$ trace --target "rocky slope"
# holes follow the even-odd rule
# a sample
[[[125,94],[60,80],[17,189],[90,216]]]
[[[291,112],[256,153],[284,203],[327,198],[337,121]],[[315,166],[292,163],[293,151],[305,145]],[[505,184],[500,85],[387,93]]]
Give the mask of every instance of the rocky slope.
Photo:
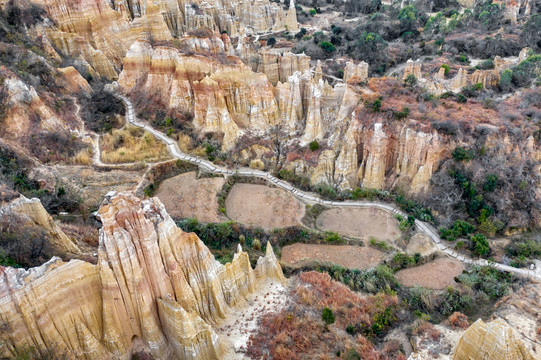
[[[122,59],[133,42],[139,39],[155,41],[167,41],[194,30],[205,28],[221,33],[226,32],[232,36],[237,36],[241,28],[250,33],[283,30],[287,28],[293,31],[298,31],[295,6],[291,0],[290,11],[283,9],[279,4],[265,0],[254,0],[232,1],[228,0],[200,1],[126,1],[90,0],[77,1],[59,0],[37,0],[32,2],[42,7],[50,20],[38,25],[31,29],[34,37],[42,37],[47,44],[50,53],[58,56],[57,52],[70,56],[96,76],[100,76],[109,80],[117,78]],[[27,7],[30,2],[22,1]]]
[[[256,269],[252,269],[247,254],[239,248],[232,262],[224,266],[217,262],[196,235],[185,233],[176,226],[158,199],[140,200],[128,192],[108,197],[98,212],[104,226],[100,231],[99,260],[97,266],[75,259],[66,264],[56,257],[40,267],[27,270],[0,267],[0,318],[4,331],[0,334],[1,357],[15,356],[18,349],[28,346],[36,348],[41,352],[52,351],[57,354],[65,353],[69,358],[82,357],[89,359],[129,358],[132,352],[147,352],[157,359],[177,358],[182,359],[210,359],[223,358],[230,350],[226,341],[216,335],[213,327],[229,315],[260,284],[268,280],[285,282],[282,272],[270,245],[264,258],[259,259]]]
[[[526,60],[529,53],[533,51],[529,48],[525,48],[515,57],[504,59],[497,55],[494,60],[494,69],[490,70],[478,70],[468,73],[468,67],[459,67],[455,76],[446,80],[446,68],[440,67],[438,72],[426,78],[424,74],[428,74],[427,69],[423,70],[423,64],[421,60],[414,61],[410,59],[406,64],[403,75],[403,80],[407,80],[408,76],[413,75],[421,85],[427,89],[433,95],[439,96],[447,92],[453,92],[457,93],[468,86],[472,87],[480,85],[482,89],[496,88],[500,81],[501,73],[505,70]]]
[[[450,118],[449,105],[441,104],[429,118],[421,107],[409,110],[404,120],[396,121],[393,116],[402,107],[411,106],[413,94],[394,91],[400,84],[391,79],[368,79],[366,63],[348,64],[345,74],[348,84],[337,84],[333,87],[323,79],[320,65],[311,73],[309,67],[310,59],[303,55],[262,51],[257,72],[242,62],[243,50],[236,49],[238,57],[229,55],[226,59],[214,56],[187,55],[170,46],[153,47],[147,41],[136,41],[128,51],[119,81],[120,89],[136,100],[156,96],[172,111],[193,113],[193,125],[198,132],[223,134],[222,149],[238,155],[236,160],[247,165],[253,160],[261,161],[271,170],[283,167],[300,175],[309,176],[312,184],[324,183],[343,188],[363,187],[381,189],[403,189],[412,194],[424,194],[429,188],[431,179],[456,146],[475,141],[467,136],[452,136],[436,127],[438,119]],[[493,129],[503,125],[497,112],[485,108],[475,117],[460,106],[455,116],[470,126],[489,126]],[[540,151],[537,142],[521,143],[529,149],[518,156],[535,161]],[[308,157],[298,150],[314,140],[318,141],[322,149]],[[380,97],[390,105],[376,113],[369,105]],[[253,147],[248,139],[264,135],[271,140]],[[420,75],[420,67],[411,62],[404,73]],[[498,139],[486,140],[485,149],[493,148]],[[280,150],[270,143],[276,136],[280,137]],[[210,43],[221,42],[227,50],[227,43],[215,37]],[[505,152],[510,154],[514,151],[508,142]],[[281,135],[275,135],[277,127]]]

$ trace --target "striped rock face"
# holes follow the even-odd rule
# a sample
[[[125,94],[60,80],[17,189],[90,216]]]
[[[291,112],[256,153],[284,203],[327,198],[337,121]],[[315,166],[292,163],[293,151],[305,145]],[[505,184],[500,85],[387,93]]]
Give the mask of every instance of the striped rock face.
[[[461,338],[454,353],[453,360],[481,359],[502,360],[534,360],[533,356],[525,348],[523,343],[511,327],[506,324],[504,320],[499,319],[486,323],[479,319],[469,327]]]
[[[240,247],[231,263],[222,266],[195,234],[184,232],[177,227],[157,198],[142,201],[128,192],[108,197],[99,211],[103,226],[100,232],[99,260],[97,266],[76,259],[66,263],[55,257],[40,267],[27,270],[0,267],[0,320],[5,331],[0,334],[0,357],[13,357],[20,348],[28,347],[66,355],[70,358],[104,359],[129,357],[134,346],[149,353],[156,359],[210,359],[223,358],[230,350],[228,344],[212,330],[261,283],[269,279],[279,283],[285,281],[280,267],[271,247],[267,247],[267,255],[259,260],[255,270],[251,268],[248,256]]]

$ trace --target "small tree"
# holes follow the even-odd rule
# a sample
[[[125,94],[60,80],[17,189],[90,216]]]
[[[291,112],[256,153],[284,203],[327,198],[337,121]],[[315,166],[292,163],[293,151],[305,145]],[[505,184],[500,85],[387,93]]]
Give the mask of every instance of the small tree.
[[[322,320],[325,322],[326,326],[327,326],[334,323],[335,322],[335,318],[331,309],[327,307],[325,307],[322,312]]]
[[[412,74],[410,74],[405,78],[404,82],[405,86],[410,87],[414,87],[416,86],[418,82],[416,76]]]
[[[272,46],[276,44],[276,39],[273,37],[272,37],[268,39],[266,43],[267,45],[268,46]]]
[[[487,242],[486,237],[480,234],[475,234],[472,238],[473,251],[475,255],[480,256],[485,256],[489,254],[490,253],[490,249],[488,241]]]
[[[317,140],[314,140],[309,143],[309,147],[312,152],[317,151],[320,147],[320,146]]]
[[[326,53],[333,53],[336,49],[336,47],[330,42],[326,41],[322,41],[319,45]]]
[[[382,98],[380,97],[371,104],[371,108],[372,112],[379,112],[381,110]]]

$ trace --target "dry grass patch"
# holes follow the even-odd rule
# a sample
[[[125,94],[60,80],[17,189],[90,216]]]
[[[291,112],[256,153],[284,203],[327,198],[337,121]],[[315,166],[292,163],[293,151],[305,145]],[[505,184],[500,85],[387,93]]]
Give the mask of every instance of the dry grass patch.
[[[93,157],[92,151],[90,148],[86,148],[79,151],[74,157],[70,158],[69,162],[70,164],[79,165],[91,165],[92,163],[92,155]]]
[[[137,127],[131,126],[127,126],[126,128],[114,131],[101,137],[100,144],[102,153],[101,156],[102,161],[108,163],[122,163],[142,161],[147,161],[151,162],[164,160],[170,158],[165,144],[157,139],[151,134]]]

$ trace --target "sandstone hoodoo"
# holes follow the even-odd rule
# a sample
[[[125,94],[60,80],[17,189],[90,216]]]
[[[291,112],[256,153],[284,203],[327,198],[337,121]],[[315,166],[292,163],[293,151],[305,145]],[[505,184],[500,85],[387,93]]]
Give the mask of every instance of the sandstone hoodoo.
[[[108,197],[98,212],[104,227],[100,230],[100,246],[97,266],[76,259],[66,263],[55,257],[40,267],[27,270],[1,267],[0,288],[0,318],[5,330],[0,334],[2,346],[1,357],[13,357],[25,347],[37,348],[40,352],[53,351],[58,354],[65,353],[69,358],[82,357],[89,359],[128,358],[132,352],[145,351],[157,359],[175,358],[184,359],[211,359],[222,358],[231,350],[226,339],[218,336],[213,328],[243,305],[243,298],[271,280],[280,283],[286,282],[280,267],[270,245],[265,257],[259,259],[256,268],[252,270],[247,254],[239,248],[232,262],[224,266],[217,262],[204,244],[193,234],[185,233],[177,227],[157,198],[142,201],[129,193],[121,193]]]
[[[0,358],[5,359],[257,359],[271,360],[340,359],[390,360],[421,359],[458,360],[541,359],[541,0],[0,0]]]

